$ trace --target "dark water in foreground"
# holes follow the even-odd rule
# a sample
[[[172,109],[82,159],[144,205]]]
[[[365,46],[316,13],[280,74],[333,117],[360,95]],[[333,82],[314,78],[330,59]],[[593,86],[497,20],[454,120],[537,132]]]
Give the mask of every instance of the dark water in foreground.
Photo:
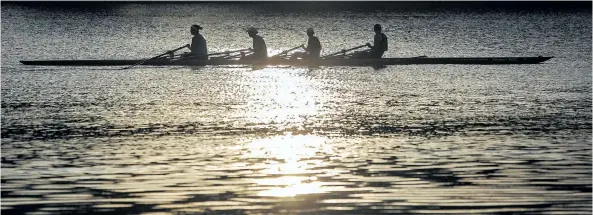
[[[229,4],[185,5],[123,5],[113,8],[100,8],[95,11],[35,8],[2,3],[2,115],[1,212],[7,214],[56,214],[79,213],[130,214],[376,214],[384,213],[421,214],[591,214],[591,12],[517,11],[429,11],[404,12],[338,11],[302,13],[269,11]],[[391,42],[387,57],[406,56],[556,56],[551,61],[536,65],[424,65],[392,66],[379,70],[362,67],[295,68],[273,67],[263,69],[212,67],[142,67],[123,71],[113,67],[36,67],[19,65],[18,59],[107,59],[147,57],[188,43],[187,27],[194,23],[201,24],[211,52],[243,48],[252,44],[240,28],[253,25],[259,27],[272,54],[305,42],[304,28],[314,26],[326,53],[370,42],[372,24],[382,23]]]

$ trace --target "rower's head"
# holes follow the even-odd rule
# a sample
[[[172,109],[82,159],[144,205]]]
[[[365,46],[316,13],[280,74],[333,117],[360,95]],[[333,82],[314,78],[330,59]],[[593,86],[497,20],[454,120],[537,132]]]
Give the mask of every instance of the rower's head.
[[[382,30],[382,28],[380,24],[375,24],[374,27],[374,31],[378,33],[380,33]]]
[[[306,31],[307,35],[311,37],[312,36],[314,35],[314,31],[313,28],[308,28]]]
[[[256,28],[252,27],[251,27],[247,29],[247,31],[250,37],[254,37],[253,36],[258,34],[258,30]]]
[[[190,33],[193,35],[199,34],[199,30],[203,29],[202,28],[201,26],[197,25],[192,25],[190,29]]]

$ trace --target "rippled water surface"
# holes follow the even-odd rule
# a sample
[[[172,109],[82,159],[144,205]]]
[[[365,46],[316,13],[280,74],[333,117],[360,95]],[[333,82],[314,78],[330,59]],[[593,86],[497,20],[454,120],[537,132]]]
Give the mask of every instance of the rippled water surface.
[[[2,4],[1,129],[2,144],[1,209],[5,214],[62,214],[66,213],[133,214],[363,214],[400,213],[591,214],[591,11],[489,11],[449,10],[438,11],[340,10],[301,12],[270,10],[250,4],[126,4],[90,9],[72,9]],[[390,42],[386,57],[446,56],[556,56],[545,63],[533,65],[407,65],[377,69],[362,67],[332,67],[310,68],[288,67],[249,68],[213,67],[139,67],[125,71],[117,67],[40,67],[19,65],[19,60],[46,59],[130,59],[150,57],[190,42],[187,30],[191,24],[201,24],[211,52],[245,48],[251,45],[250,39],[241,29],[248,26],[258,26],[272,54],[305,43],[305,28],[314,27],[326,53],[371,42],[374,23],[382,23]]]

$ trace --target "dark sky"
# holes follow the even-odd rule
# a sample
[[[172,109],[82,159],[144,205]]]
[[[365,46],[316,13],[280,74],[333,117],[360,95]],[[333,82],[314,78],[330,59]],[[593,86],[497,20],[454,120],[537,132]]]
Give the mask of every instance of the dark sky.
[[[35,7],[53,7],[79,9],[88,8],[103,8],[116,7],[120,4],[138,3],[149,4],[201,3],[241,4],[247,7],[258,7],[280,12],[303,11],[345,10],[435,10],[450,9],[473,10],[491,9],[510,10],[568,10],[591,11],[592,1],[485,1],[481,2],[475,1],[461,1],[457,2],[451,1],[407,1],[403,2],[367,1],[348,2],[330,1],[304,1],[296,2],[292,1],[270,2],[232,2],[228,1],[224,2],[192,1],[169,1],[147,2],[138,1],[130,2],[75,2],[71,1],[55,2],[17,2],[3,1],[2,4],[10,4],[15,3]]]

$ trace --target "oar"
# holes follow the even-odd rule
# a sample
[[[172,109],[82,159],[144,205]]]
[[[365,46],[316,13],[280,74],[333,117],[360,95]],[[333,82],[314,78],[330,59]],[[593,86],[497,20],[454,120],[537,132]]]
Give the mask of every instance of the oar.
[[[210,59],[230,59],[238,57],[247,54],[252,53],[249,51],[247,52],[242,52],[237,54],[231,55],[227,55],[211,57]]]
[[[247,48],[249,49],[244,49],[231,51],[227,51],[218,53],[214,53],[206,55],[207,56],[217,55],[228,54],[238,52],[248,51],[251,49]]]
[[[290,52],[300,48],[303,46],[301,45],[296,47],[295,47],[288,50],[286,50],[282,52],[272,56],[270,58],[278,56],[284,55]]]
[[[245,51],[249,51],[252,49],[239,49],[241,50],[225,51],[226,52],[213,53],[205,55],[192,55],[182,56],[179,58],[175,60],[178,60],[189,59],[204,56],[211,56],[209,59],[215,60],[213,59],[229,58],[229,54],[239,52],[243,53]],[[242,54],[237,54],[235,55],[231,55],[230,57],[241,55]],[[218,56],[219,55],[221,56]]]
[[[332,56],[339,54],[348,52],[349,51],[355,50],[363,47],[364,47],[368,46],[366,44],[364,45],[358,46],[350,49],[344,50],[339,51],[331,54],[326,55],[320,58],[324,58]]]
[[[262,59],[254,62],[251,64],[250,65],[250,66],[258,63],[268,59],[271,58],[284,54],[285,54],[292,51],[302,47],[302,45],[295,47],[288,50],[283,51],[277,54],[270,57],[265,58],[267,59]]]
[[[204,56],[208,56],[221,55],[233,53],[238,52],[248,51],[251,49],[242,49],[240,50],[228,51],[216,53],[213,53],[205,55],[193,55],[187,56],[183,56],[179,59],[188,58],[199,57]]]
[[[122,70],[128,69],[138,65],[140,65],[148,61],[159,58],[165,55],[167,55],[173,52],[180,50],[184,48],[189,48],[190,46],[191,45],[187,44],[183,46],[175,49],[173,50],[168,51],[164,53],[149,59],[144,60],[128,67],[122,68]]]
[[[229,59],[241,56],[245,54],[248,54],[252,52],[251,49],[249,52],[245,53],[242,52],[237,54],[225,56],[226,59]]]

